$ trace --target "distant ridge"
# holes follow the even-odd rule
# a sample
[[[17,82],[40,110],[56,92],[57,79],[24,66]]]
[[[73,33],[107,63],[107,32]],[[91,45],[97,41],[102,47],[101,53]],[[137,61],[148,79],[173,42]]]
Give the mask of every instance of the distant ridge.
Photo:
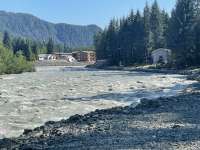
[[[83,47],[92,46],[93,44],[93,38],[96,33],[102,30],[101,29],[101,28],[96,25],[80,26],[82,25],[74,25],[63,23],[53,24],[55,23],[48,22],[38,18],[30,14],[22,13],[14,13],[10,12],[0,11],[0,33],[3,33],[4,31],[8,31],[12,36],[17,37],[22,37],[31,39],[39,41],[46,41],[51,37],[56,41],[54,42],[58,43],[66,44],[66,46],[74,48],[75,47]]]

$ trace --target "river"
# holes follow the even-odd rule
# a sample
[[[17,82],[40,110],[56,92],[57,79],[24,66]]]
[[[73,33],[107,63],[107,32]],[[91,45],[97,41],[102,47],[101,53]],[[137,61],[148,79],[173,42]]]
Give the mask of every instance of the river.
[[[173,96],[181,92],[189,85],[194,82],[186,80],[184,76],[178,75],[169,75],[146,73],[142,73],[123,71],[109,71],[87,70],[80,67],[73,68],[55,67],[38,67],[36,72],[10,75],[6,75],[0,76],[0,138],[18,136],[22,133],[24,129],[32,129],[41,125],[50,120],[57,121],[62,119],[66,119],[71,116],[77,114],[84,114],[95,110],[128,105],[132,103],[138,103],[141,98],[154,98],[164,96]]]

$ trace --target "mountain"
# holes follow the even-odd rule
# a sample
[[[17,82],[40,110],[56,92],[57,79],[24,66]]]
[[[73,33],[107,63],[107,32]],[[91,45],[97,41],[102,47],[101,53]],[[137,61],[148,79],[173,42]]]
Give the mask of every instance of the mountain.
[[[101,29],[101,28],[95,25],[82,26],[78,25],[73,25],[62,23],[56,24],[45,21],[38,18],[34,16],[29,14],[19,13],[14,13],[2,11],[0,11],[0,33],[1,35],[4,31],[8,31],[12,36],[17,37],[22,37],[31,39],[39,41],[46,41],[51,37],[53,38],[56,43],[60,43],[65,44],[69,47],[83,47],[92,46],[93,44],[93,38],[96,33],[102,30]]]

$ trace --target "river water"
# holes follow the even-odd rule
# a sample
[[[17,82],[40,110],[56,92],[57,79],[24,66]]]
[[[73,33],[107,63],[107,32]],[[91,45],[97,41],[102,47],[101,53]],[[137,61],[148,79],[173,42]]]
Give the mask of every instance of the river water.
[[[162,96],[172,96],[177,94],[184,90],[189,85],[194,82],[185,79],[184,76],[178,75],[167,75],[147,73],[143,73],[120,71],[108,71],[88,70],[78,67],[74,68],[52,67],[39,67],[35,73],[26,73],[15,75],[6,75],[0,76],[0,138],[7,137],[12,137],[20,135],[24,129],[31,129],[39,126],[50,120],[56,121],[70,117],[71,115],[80,114],[84,114],[99,109],[109,108],[117,106],[125,106],[137,102],[142,98],[154,98]]]

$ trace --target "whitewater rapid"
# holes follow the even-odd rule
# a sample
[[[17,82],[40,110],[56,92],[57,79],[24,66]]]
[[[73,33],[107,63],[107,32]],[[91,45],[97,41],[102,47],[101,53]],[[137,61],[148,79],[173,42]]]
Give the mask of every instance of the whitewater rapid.
[[[0,138],[18,136],[22,133],[24,129],[32,129],[41,125],[50,120],[55,121],[68,118],[69,117],[76,114],[84,114],[98,109],[102,109],[120,106],[125,106],[138,101],[142,98],[154,98],[166,96],[173,96],[178,94],[191,84],[195,82],[193,81],[186,80],[184,76],[178,75],[169,75],[146,73],[142,73],[123,71],[107,71],[89,70],[78,67],[74,68],[54,67],[39,67],[35,73],[26,73],[15,75],[6,75],[0,76]]]

